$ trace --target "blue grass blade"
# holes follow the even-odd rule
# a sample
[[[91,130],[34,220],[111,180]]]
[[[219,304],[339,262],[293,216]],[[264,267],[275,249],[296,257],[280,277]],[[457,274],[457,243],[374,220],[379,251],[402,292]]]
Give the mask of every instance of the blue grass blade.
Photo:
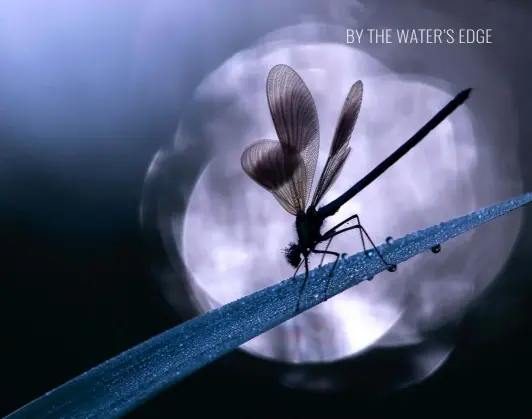
[[[114,418],[122,416],[161,391],[253,338],[297,315],[295,309],[303,276],[299,275],[295,280],[286,280],[195,318],[158,335],[130,349],[60,386],[9,415],[8,419],[61,418]],[[389,244],[381,245],[380,250],[389,262],[399,264],[442,243],[529,203],[532,199],[532,192],[408,235]],[[331,281],[330,295],[335,295],[383,271],[387,268],[378,257],[367,258],[362,252],[341,260]],[[327,266],[311,271],[302,301],[303,311],[324,301],[324,292],[328,271]],[[388,280],[384,277],[378,280]]]

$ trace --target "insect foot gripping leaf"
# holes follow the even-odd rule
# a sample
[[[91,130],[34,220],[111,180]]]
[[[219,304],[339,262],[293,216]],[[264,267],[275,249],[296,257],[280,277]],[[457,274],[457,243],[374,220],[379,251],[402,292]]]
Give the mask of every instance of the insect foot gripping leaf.
[[[114,418],[121,417],[149,398],[251,339],[297,315],[293,309],[298,299],[303,274],[294,280],[286,280],[245,297],[177,326],[138,345],[109,360],[42,396],[8,416],[7,419],[80,418]],[[422,252],[429,251],[440,244],[522,206],[532,202],[532,192],[408,235],[379,246],[384,255],[395,264],[403,262]],[[363,252],[344,259],[337,270],[331,288],[331,295],[337,294],[385,270],[387,266],[378,258],[366,258]],[[311,270],[303,301],[307,309],[324,301],[325,295],[323,291],[328,278],[327,268]]]

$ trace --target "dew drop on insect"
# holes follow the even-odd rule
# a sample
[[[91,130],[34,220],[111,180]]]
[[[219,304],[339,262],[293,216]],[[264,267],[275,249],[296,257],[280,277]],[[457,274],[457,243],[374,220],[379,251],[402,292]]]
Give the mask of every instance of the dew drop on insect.
[[[341,256],[342,259],[346,259],[348,255],[347,253],[342,253]]]
[[[373,258],[373,252],[372,250],[368,250],[366,253],[366,256],[371,258],[372,256]]]
[[[431,251],[436,254],[440,252],[441,250],[441,246],[442,245],[438,244],[437,245],[431,248]]]
[[[397,270],[397,264],[396,266],[395,264],[390,266],[386,269],[390,272],[396,272]]]
[[[386,241],[387,244],[390,245],[394,243],[394,241],[393,237],[389,236],[388,236],[385,241]]]
[[[374,277],[375,276],[370,276],[365,279],[368,281],[372,281]]]

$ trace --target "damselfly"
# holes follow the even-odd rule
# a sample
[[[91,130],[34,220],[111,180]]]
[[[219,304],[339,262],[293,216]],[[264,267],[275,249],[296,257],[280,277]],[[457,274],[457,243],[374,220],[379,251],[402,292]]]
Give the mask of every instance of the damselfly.
[[[279,140],[259,140],[245,149],[241,158],[242,167],[249,177],[272,194],[285,210],[296,217],[295,224],[298,242],[291,242],[284,252],[286,261],[296,269],[294,278],[303,263],[305,267],[305,278],[301,287],[297,305],[297,311],[308,276],[308,258],[311,253],[322,255],[320,267],[326,255],[334,256],[335,260],[328,279],[326,290],[327,298],[330,280],[341,254],[328,249],[334,236],[356,229],[359,231],[364,251],[368,256],[364,235],[389,271],[393,272],[398,268],[385,260],[360,222],[359,216],[355,214],[322,233],[322,227],[326,218],[332,216],[347,202],[371,183],[416,145],[469,97],[471,89],[464,90],[453,99],[413,136],[357,183],[343,194],[327,205],[317,208],[318,204],[337,179],[350,153],[349,141],[360,111],[363,94],[363,83],[359,80],[351,87],[339,117],[327,160],[310,204],[307,209],[319,152],[319,124],[317,111],[312,95],[302,79],[291,67],[281,64],[272,68],[267,79],[267,97],[270,111]],[[317,249],[318,244],[328,242],[324,250]],[[346,226],[352,220],[356,225]]]

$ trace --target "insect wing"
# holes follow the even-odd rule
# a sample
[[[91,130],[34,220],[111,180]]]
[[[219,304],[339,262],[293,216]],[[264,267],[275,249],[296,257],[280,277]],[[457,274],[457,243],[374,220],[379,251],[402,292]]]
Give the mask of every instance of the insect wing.
[[[268,75],[267,86],[267,95],[270,111],[276,131],[283,149],[290,155],[296,152],[301,156],[305,169],[298,169],[291,178],[290,186],[285,189],[293,194],[291,201],[299,206],[303,204],[298,210],[304,210],[308,201],[317,163],[319,148],[319,124],[317,110],[310,91],[296,71],[286,65],[282,64],[274,66]]]
[[[284,209],[292,215],[296,215],[298,211],[305,208],[306,201],[303,201],[303,196],[293,189],[298,186],[294,179],[306,179],[306,167],[301,155],[297,152],[281,145],[278,141],[268,140],[261,140],[252,144],[244,150],[241,159],[241,164],[243,169],[248,176],[265,189],[271,192]]]
[[[363,83],[359,80],[350,89],[339,117],[330,150],[328,158],[318,183],[312,200],[311,205],[316,206],[335,182],[343,167],[351,150],[349,146],[350,139],[360,111],[363,95]]]

